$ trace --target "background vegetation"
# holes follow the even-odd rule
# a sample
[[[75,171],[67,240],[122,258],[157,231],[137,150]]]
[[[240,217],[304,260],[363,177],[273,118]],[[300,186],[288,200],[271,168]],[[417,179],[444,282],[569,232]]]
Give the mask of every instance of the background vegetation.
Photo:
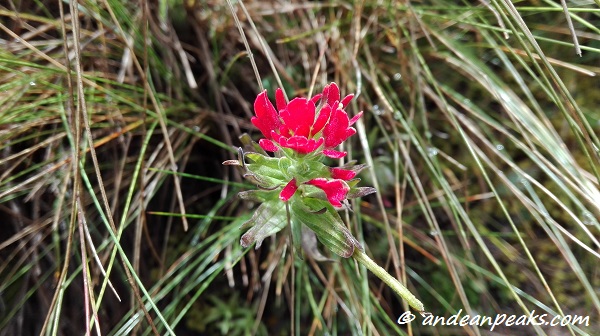
[[[374,186],[380,191],[353,204],[354,211],[342,216],[373,258],[409,287],[435,316],[450,316],[462,309],[462,314],[573,314],[590,316],[590,325],[496,327],[496,334],[585,335],[599,329],[600,305],[600,188],[599,141],[600,5],[588,0],[570,2],[567,15],[558,1],[325,1],[159,1],[85,0],[81,1],[9,0],[0,4],[0,335],[73,335],[85,331],[105,335],[153,334],[206,335],[348,334],[489,335],[488,327],[422,326],[420,316],[410,325],[397,325],[396,320],[408,306],[364,269],[345,259],[328,262],[295,259],[283,231],[254,251],[239,247],[240,224],[252,214],[253,205],[238,200],[235,193],[254,187],[220,162],[234,158],[241,133],[258,134],[249,121],[253,100],[262,88],[284,87],[289,97],[312,94],[334,80],[345,94],[356,93],[350,112],[366,111],[349,146],[349,158],[370,164],[361,175],[363,186]]]

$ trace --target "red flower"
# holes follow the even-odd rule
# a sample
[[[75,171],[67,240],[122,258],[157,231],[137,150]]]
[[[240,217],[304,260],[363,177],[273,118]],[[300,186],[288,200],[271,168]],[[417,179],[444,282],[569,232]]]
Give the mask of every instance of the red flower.
[[[340,101],[339,87],[333,82],[324,88],[323,92],[310,99],[299,97],[294,99],[287,103],[281,89],[276,89],[276,99],[277,111],[268,98],[266,90],[259,94],[256,99],[254,105],[256,116],[250,120],[261,131],[265,138],[260,140],[259,144],[264,150],[273,152],[278,150],[277,144],[282,147],[291,149],[302,154],[312,153],[324,145],[323,154],[333,158],[341,158],[347,154],[333,149],[352,135],[356,133],[355,129],[351,127],[362,114],[362,112],[350,120],[344,109],[354,95],[349,95]],[[316,103],[320,100],[322,101],[318,113]]]
[[[324,191],[329,202],[335,207],[342,207],[341,201],[345,199],[348,193],[349,189],[348,185],[342,180],[338,179],[329,180],[325,178],[316,178],[305,183],[318,187]]]
[[[298,188],[297,184],[295,179],[290,180],[287,184],[282,190],[279,197],[281,201],[288,201],[294,194]]]

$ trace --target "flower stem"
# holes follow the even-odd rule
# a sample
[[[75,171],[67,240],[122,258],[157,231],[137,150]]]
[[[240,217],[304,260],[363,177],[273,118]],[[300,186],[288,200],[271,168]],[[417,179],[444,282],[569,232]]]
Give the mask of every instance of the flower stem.
[[[370,271],[383,281],[401,297],[408,302],[409,305],[420,313],[424,313],[425,309],[423,305],[405,286],[392,276],[385,270],[368,257],[364,252],[357,248],[354,251],[352,257],[366,267]]]

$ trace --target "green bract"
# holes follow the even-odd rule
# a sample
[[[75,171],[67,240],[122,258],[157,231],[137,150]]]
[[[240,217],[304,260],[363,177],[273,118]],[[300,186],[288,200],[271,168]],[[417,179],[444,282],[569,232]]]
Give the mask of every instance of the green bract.
[[[329,167],[319,161],[316,157],[291,155],[282,157],[270,157],[262,154],[251,152],[241,153],[242,161],[228,161],[227,164],[237,165],[244,168],[244,177],[262,189],[240,192],[239,197],[243,199],[261,203],[250,220],[244,223],[240,229],[249,229],[241,238],[242,246],[247,247],[256,242],[256,248],[261,246],[263,240],[285,228],[288,222],[288,213],[285,207],[288,201],[290,206],[290,221],[294,229],[293,242],[296,247],[301,247],[302,231],[301,225],[304,225],[314,232],[318,240],[334,253],[346,258],[351,256],[355,248],[361,246],[344,225],[337,211],[328,201],[324,191],[315,186],[303,183],[319,178],[331,178]],[[287,201],[280,200],[279,195],[283,187],[288,184],[290,180],[295,180],[299,184],[297,193]],[[360,188],[350,189],[345,181],[340,182],[353,194],[360,193]],[[350,182],[355,185],[359,179]]]
[[[332,178],[331,168],[322,163],[319,156],[290,154],[281,151],[285,156],[273,157],[253,152],[244,152],[240,149],[239,160],[229,160],[223,164],[241,166],[245,178],[258,186],[261,189],[240,192],[239,197],[245,200],[261,203],[250,220],[242,225],[241,229],[250,229],[241,237],[241,244],[245,247],[255,243],[257,249],[265,238],[282,230],[288,223],[292,223],[292,235],[294,246],[298,248],[302,245],[302,225],[311,230],[322,244],[334,253],[345,258],[350,257],[356,247],[361,248],[359,243],[345,226],[337,210],[347,208],[348,204],[336,209],[332,204],[333,197],[356,197],[375,192],[375,188],[358,188],[354,186],[361,180],[355,178],[348,181]],[[326,188],[313,185],[313,181],[325,179],[329,182]],[[350,172],[354,166],[350,164],[342,168]],[[288,191],[285,195],[282,191],[287,186]],[[286,211],[286,202],[290,210]],[[362,165],[356,169],[364,169]]]
[[[291,202],[291,214],[294,219],[310,228],[316,235],[319,241],[330,250],[341,257],[348,258],[353,254],[355,248],[363,249],[360,244],[345,226],[339,215],[330,204],[326,201],[306,197],[302,199],[297,198]]]
[[[255,212],[252,218],[243,224],[241,228],[244,229],[250,227],[250,229],[241,237],[241,245],[246,248],[256,241],[256,248],[259,248],[265,238],[278,232],[286,226],[287,220],[285,205],[275,197],[275,199],[269,200],[261,204]]]

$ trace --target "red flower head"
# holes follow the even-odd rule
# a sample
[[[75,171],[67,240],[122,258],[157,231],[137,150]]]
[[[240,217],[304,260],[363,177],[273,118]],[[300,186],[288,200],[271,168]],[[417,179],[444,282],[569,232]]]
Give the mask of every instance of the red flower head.
[[[361,116],[362,112],[350,120],[344,109],[354,95],[348,95],[340,102],[339,87],[333,82],[324,88],[323,92],[310,99],[298,97],[286,104],[282,89],[276,89],[276,109],[268,98],[266,90],[257,95],[254,105],[256,116],[250,120],[261,131],[265,138],[260,140],[259,144],[264,150],[273,152],[278,150],[277,144],[282,147],[291,149],[302,154],[312,153],[324,145],[323,154],[333,158],[341,158],[347,154],[333,149],[357,131],[351,127]],[[320,108],[317,114],[316,103],[321,100]]]

